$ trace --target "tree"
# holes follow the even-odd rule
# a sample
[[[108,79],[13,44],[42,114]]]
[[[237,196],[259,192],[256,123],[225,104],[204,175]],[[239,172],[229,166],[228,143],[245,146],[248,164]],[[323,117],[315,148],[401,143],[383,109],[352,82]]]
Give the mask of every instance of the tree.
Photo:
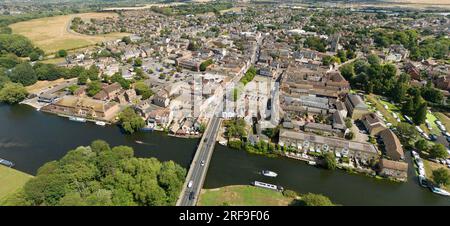
[[[125,109],[119,114],[119,119],[121,126],[124,130],[127,133],[131,133],[129,134],[136,132],[145,126],[145,122],[142,117],[137,114],[134,110],[133,108],[129,107]]]
[[[334,206],[334,205],[328,197],[318,194],[306,193],[308,194],[303,195],[301,199],[307,207],[308,206]]]
[[[349,63],[351,64],[348,63],[339,68],[340,71],[342,75],[347,81],[351,81],[355,75],[355,72],[353,64]]]
[[[2,89],[0,89],[0,102],[3,102],[9,104],[15,104],[20,102],[26,98],[28,94],[27,90],[21,84],[17,83],[6,83]]]
[[[446,186],[450,184],[450,174],[448,170],[444,168],[439,168],[437,169],[432,171],[433,179],[439,186]]]
[[[411,143],[409,142],[414,142],[418,135],[418,133],[413,126],[405,122],[401,122],[397,124],[396,131],[397,135],[402,143],[407,144]]]
[[[140,58],[136,58],[134,61],[134,66],[138,67],[142,66],[142,59]]]
[[[66,57],[68,53],[66,52],[68,51],[61,49],[63,50],[58,50],[56,56],[59,57]]]
[[[86,91],[88,96],[94,97],[92,96],[94,96],[102,90],[102,87],[100,82],[98,81],[92,81],[94,82],[90,82],[87,87]]]
[[[131,38],[129,36],[125,36],[122,38],[122,42],[125,42],[127,45],[131,43]]]
[[[392,88],[392,97],[395,102],[399,103],[403,101],[405,99],[408,87],[407,84],[403,83],[404,82],[397,81],[396,85],[395,86],[393,90]]]
[[[339,58],[342,63],[347,61],[348,60],[347,57],[347,53],[343,50],[338,50],[337,55],[338,59]]]
[[[116,73],[112,75],[110,79],[112,83],[113,82],[116,82],[120,84],[123,89],[129,89],[131,85],[130,81],[126,80],[121,74],[122,73]]]
[[[416,111],[416,112],[413,117],[413,122],[417,125],[423,124],[425,122],[427,111],[427,107],[426,103],[424,103],[420,105]]]
[[[83,73],[79,74],[77,81],[77,84],[80,85],[84,85],[86,84],[88,79],[88,75],[86,73]]]
[[[9,76],[12,82],[20,83],[24,85],[24,86],[28,86],[33,84],[37,82],[37,76],[33,68],[29,63],[25,62],[24,63],[18,64],[12,71]]]
[[[430,148],[429,153],[430,157],[433,158],[440,159],[444,159],[448,157],[448,153],[444,145],[439,143],[435,144]]]
[[[205,71],[207,67],[214,63],[215,62],[211,59],[209,59],[205,61],[200,64],[200,71]]]
[[[324,156],[324,160],[325,166],[326,168],[332,170],[336,169],[337,165],[337,161],[336,160],[333,152],[327,152]]]
[[[116,146],[111,149],[106,142],[98,140],[87,147],[80,147],[70,151],[61,159],[47,163],[39,169],[37,175],[26,183],[22,192],[16,195],[17,199],[12,204],[40,206],[44,205],[77,206],[103,206],[116,205],[121,206],[144,205],[174,205],[182,187],[186,173],[185,169],[172,161],[162,163],[154,158],[135,158],[133,149],[126,146]]]
[[[154,94],[152,90],[143,82],[136,82],[134,88],[135,90],[137,95],[141,95],[142,96],[141,99],[145,100],[149,98]]]
[[[423,139],[420,139],[415,142],[414,146],[420,153],[427,152],[428,152],[429,146],[427,141]]]
[[[403,102],[402,108],[401,110],[403,114],[408,115],[413,115],[414,113],[414,103],[412,98],[408,98],[406,102],[404,104]]]
[[[13,68],[18,64],[19,64],[23,61],[21,59],[14,54],[10,53],[11,54],[5,54],[0,56],[0,66],[1,66],[8,69]]]
[[[38,53],[34,51],[33,52],[29,54],[29,57],[31,61],[35,61],[39,60],[39,59],[41,55]]]

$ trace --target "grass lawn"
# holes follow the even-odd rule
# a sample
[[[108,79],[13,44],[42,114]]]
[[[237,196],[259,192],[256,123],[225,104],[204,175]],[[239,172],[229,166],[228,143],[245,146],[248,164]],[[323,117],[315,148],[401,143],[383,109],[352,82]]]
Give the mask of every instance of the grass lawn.
[[[288,198],[284,196],[281,192],[274,191],[267,189],[252,186],[240,185],[234,186],[228,186],[220,188],[214,189],[203,189],[200,196],[198,204],[200,206],[219,206],[224,204],[222,203],[227,203],[234,206],[286,206],[290,204],[293,200],[293,198]]]
[[[34,176],[30,175],[2,165],[0,165],[0,201],[12,194],[13,194],[23,187],[26,182]]]
[[[428,179],[434,182],[432,174],[432,171],[439,168],[445,168],[450,174],[450,169],[447,167],[437,163],[424,159],[423,160],[426,174]],[[450,185],[447,185],[445,188],[445,190],[450,191]]]
[[[385,109],[384,106],[383,102],[389,104],[386,104],[388,107],[390,111],[391,109],[389,105],[393,105],[391,103],[384,101],[380,100],[376,95],[370,94],[368,95],[366,95],[366,99],[370,102],[372,103],[372,107],[381,112],[381,113],[385,118],[388,122],[392,123],[392,125],[396,125],[398,123],[397,121],[388,110]],[[400,116],[399,114],[396,115]]]
[[[437,119],[434,115],[428,112],[427,113],[426,117],[431,126],[432,130],[430,132],[429,130],[425,125],[425,127],[428,132],[438,135],[440,134],[440,131],[435,122]]]
[[[92,36],[88,35],[80,34],[70,30],[69,27],[71,21],[73,17],[80,17],[84,20],[91,18],[96,18],[96,19],[108,17],[114,17],[118,15],[115,13],[83,13],[81,14],[76,14],[48,17],[15,23],[10,26],[13,32],[19,34],[23,35],[30,39],[34,44],[44,50],[45,54],[51,54],[56,52],[61,49],[70,50],[94,45],[103,41],[104,41],[117,39],[129,34],[125,33],[113,33],[109,34]]]
[[[447,130],[447,131],[450,130],[450,118],[446,116],[446,115],[441,112],[435,112],[434,114],[436,117],[437,118],[443,123]]]

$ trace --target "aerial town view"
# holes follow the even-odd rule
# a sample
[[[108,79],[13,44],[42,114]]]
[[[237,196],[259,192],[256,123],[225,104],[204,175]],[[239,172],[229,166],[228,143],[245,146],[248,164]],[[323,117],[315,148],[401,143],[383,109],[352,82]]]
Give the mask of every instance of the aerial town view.
[[[450,0],[139,0],[0,0],[0,206],[360,206],[450,206]]]

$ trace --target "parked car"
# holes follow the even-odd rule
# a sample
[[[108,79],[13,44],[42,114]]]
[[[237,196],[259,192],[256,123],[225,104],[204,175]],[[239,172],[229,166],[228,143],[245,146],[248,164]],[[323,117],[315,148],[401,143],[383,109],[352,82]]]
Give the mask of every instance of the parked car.
[[[190,182],[189,180],[188,187],[189,188],[191,188],[193,184],[193,183],[192,179]]]

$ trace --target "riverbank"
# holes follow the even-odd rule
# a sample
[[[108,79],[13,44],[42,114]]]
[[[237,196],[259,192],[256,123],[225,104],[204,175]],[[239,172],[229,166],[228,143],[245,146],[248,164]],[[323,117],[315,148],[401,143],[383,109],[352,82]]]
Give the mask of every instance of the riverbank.
[[[14,194],[22,188],[26,182],[32,178],[33,178],[33,176],[11,168],[1,165],[0,166],[0,179],[1,183],[0,190],[0,205],[10,196]]]
[[[221,206],[225,205],[240,206],[286,206],[293,202],[294,198],[285,196],[280,192],[252,186],[248,185],[232,185],[219,188],[211,189],[202,189],[198,204],[200,206]]]

